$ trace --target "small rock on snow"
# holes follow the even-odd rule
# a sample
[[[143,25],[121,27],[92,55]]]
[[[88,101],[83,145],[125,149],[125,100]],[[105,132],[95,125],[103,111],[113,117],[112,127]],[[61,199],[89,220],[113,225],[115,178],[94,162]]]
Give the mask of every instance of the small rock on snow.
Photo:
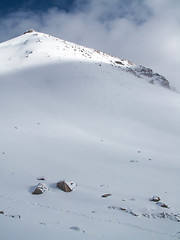
[[[161,207],[165,208],[169,208],[169,206],[167,204],[160,202],[155,203]]]
[[[38,177],[37,180],[42,180],[42,181],[46,180],[45,177]]]
[[[107,194],[103,194],[101,197],[105,198],[113,195],[109,193]]]

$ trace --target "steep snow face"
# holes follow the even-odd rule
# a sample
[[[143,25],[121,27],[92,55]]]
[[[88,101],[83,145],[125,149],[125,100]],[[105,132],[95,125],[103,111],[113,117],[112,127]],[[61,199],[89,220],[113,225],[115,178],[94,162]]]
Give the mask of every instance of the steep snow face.
[[[169,88],[169,82],[163,77],[149,69],[142,66],[137,66],[131,62],[127,60],[123,60],[112,56],[102,52],[59,39],[46,34],[37,32],[33,30],[25,31],[25,34],[21,36],[1,44],[0,45],[1,57],[0,55],[1,66],[0,71],[3,72],[9,71],[10,68],[21,69],[27,67],[31,64],[31,66],[35,66],[39,65],[46,64],[58,63],[62,61],[82,61],[100,63],[98,64],[105,63],[110,64],[115,67],[118,67],[124,70],[136,75],[138,77],[142,77],[152,84],[157,84]]]
[[[154,240],[179,239],[180,195],[179,186],[180,178],[179,174],[180,166],[179,158],[180,154],[179,144],[180,126],[180,95],[166,88],[147,83],[148,77],[155,77],[151,71],[142,67],[139,71],[137,66],[105,54],[51,37],[42,33],[31,32],[1,44],[0,49],[0,135],[0,224],[1,228],[0,239],[6,240],[15,239],[24,239],[29,240],[42,238],[56,240],[60,238],[65,239],[114,239],[141,239]],[[56,183],[64,180],[72,187],[72,192],[64,192],[57,188]],[[42,194],[32,194],[40,182],[43,189]],[[151,200],[161,198],[156,202]],[[26,51],[33,52],[29,55]],[[88,51],[90,56],[86,56]]]

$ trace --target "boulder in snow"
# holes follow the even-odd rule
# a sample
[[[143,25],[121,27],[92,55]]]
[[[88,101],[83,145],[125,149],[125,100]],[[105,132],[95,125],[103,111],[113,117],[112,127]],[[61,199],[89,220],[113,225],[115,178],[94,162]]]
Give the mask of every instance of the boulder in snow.
[[[32,193],[33,194],[38,195],[44,193],[42,192],[46,192],[44,191],[48,189],[44,184],[41,183],[40,182]]]
[[[155,202],[159,202],[160,201],[160,197],[156,196],[154,196],[149,200]]]
[[[57,184],[57,187],[63,191],[66,192],[70,192],[74,189],[71,187],[71,182],[70,184],[66,183],[63,179],[63,181],[59,181]]]

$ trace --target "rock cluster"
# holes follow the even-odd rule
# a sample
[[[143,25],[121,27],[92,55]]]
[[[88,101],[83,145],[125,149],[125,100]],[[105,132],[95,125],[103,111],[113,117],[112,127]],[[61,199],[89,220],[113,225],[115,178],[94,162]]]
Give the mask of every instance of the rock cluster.
[[[77,185],[73,182],[68,183],[63,180],[64,181],[59,181],[56,183],[56,187],[60,189],[65,192],[71,192]],[[35,188],[33,192],[31,193],[37,195],[44,193],[47,190],[49,190],[47,186],[44,183],[40,182]],[[44,181],[46,180],[45,177],[40,177],[36,179],[40,181]]]

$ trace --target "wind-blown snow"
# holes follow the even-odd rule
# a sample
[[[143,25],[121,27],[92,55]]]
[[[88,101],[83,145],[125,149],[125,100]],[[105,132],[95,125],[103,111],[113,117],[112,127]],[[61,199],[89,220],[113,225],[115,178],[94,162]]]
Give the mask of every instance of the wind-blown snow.
[[[0,116],[1,120],[0,131],[1,135],[0,144],[1,163],[0,172],[0,210],[5,213],[0,215],[0,224],[1,228],[0,239],[6,240],[17,239],[85,239],[179,239],[180,194],[179,189],[180,152],[179,148],[180,142],[179,138],[180,134],[180,95],[159,85],[164,85],[151,74],[155,85],[151,85],[145,69],[145,74],[139,71],[144,67],[138,67],[128,61],[119,59],[101,52],[61,40],[42,33],[32,32],[0,44]],[[56,188],[56,183],[60,180],[65,180],[70,183],[75,182],[76,186],[71,193],[66,193]],[[36,178],[45,176],[46,191],[40,195],[31,195],[34,189],[40,181]],[[149,199],[155,195],[159,196],[162,203],[168,204],[169,208],[163,208]],[[113,195],[106,198],[100,197],[107,193]]]

